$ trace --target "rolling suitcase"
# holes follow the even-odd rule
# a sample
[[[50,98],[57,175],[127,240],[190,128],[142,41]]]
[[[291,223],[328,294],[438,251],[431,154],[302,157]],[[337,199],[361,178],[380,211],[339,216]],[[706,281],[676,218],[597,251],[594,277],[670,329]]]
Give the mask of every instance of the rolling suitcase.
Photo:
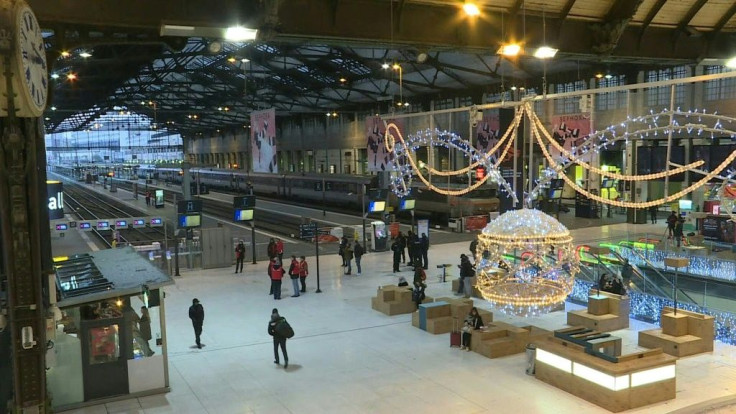
[[[450,334],[450,346],[453,347],[460,347],[461,343],[461,333],[459,329],[458,328],[458,322],[457,318],[455,318],[454,317],[453,328]]]

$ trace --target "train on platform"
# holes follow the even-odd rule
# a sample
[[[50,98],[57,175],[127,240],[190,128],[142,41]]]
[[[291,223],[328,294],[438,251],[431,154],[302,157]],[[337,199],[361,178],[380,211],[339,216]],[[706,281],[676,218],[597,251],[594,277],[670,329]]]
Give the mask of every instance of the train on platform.
[[[266,197],[320,206],[323,204],[361,211],[361,199],[362,185],[368,190],[379,187],[379,177],[375,175],[357,175],[302,173],[273,174],[248,172],[230,169],[204,168],[191,168],[192,192],[199,186],[200,194],[205,194],[210,190],[241,194],[251,193]],[[500,201],[497,195],[497,185],[485,185],[463,196],[448,196],[431,191],[417,182],[413,183],[412,196],[416,201],[414,210],[416,218],[428,218],[432,223],[446,225],[451,218],[488,214],[499,210]],[[150,184],[162,183],[181,184],[183,172],[179,167],[161,167],[150,165],[128,166],[105,166],[86,166],[84,171],[94,175],[126,180],[134,179],[145,180]],[[389,191],[388,211],[409,217],[410,212],[399,212],[399,200]],[[445,185],[457,189],[467,188],[467,183],[451,183]],[[75,171],[76,176],[87,174]],[[68,176],[72,175],[59,171]]]

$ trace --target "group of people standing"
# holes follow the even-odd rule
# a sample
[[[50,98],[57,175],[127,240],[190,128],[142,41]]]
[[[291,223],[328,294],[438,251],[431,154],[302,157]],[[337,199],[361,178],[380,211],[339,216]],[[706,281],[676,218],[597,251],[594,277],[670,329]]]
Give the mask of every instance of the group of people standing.
[[[683,236],[683,231],[684,219],[678,216],[675,211],[672,211],[669,217],[667,217],[668,235],[676,240],[677,247],[680,247]]]
[[[306,293],[306,277],[309,275],[308,266],[304,255],[297,260],[296,256],[292,256],[291,263],[288,270],[288,273],[292,282],[294,293],[291,297],[299,297],[301,293]],[[281,300],[281,286],[285,271],[278,257],[271,257],[267,270],[271,283],[271,288],[269,294],[274,296],[275,300]],[[299,281],[301,281],[301,289],[299,286]]]
[[[391,246],[393,254],[393,272],[400,272],[399,266],[402,262],[406,262],[406,265],[414,267],[418,265],[424,269],[428,269],[428,255],[429,241],[426,233],[422,233],[421,237],[418,237],[411,229],[406,237],[401,231],[394,239]],[[407,249],[409,261],[406,260],[406,253]]]
[[[359,277],[362,273],[361,262],[362,257],[365,252],[365,250],[358,240],[355,240],[352,246],[346,236],[341,237],[338,253],[342,259],[342,267],[345,268],[345,275],[352,275],[352,260],[355,259],[357,274]]]

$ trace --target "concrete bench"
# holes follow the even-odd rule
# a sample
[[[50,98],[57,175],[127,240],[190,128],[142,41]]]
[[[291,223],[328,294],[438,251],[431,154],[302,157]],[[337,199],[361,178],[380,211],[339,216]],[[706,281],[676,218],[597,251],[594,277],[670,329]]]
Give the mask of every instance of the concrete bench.
[[[581,326],[603,332],[608,332],[621,329],[625,329],[629,327],[629,318],[630,300],[628,296],[624,296],[602,291],[590,290],[587,309],[567,312],[567,324],[573,326]]]
[[[644,330],[639,332],[638,345],[647,348],[662,348],[663,352],[678,357],[713,351],[713,346],[715,331],[714,318],[709,315],[678,309],[675,315],[673,307],[664,307],[661,316],[661,329]]]

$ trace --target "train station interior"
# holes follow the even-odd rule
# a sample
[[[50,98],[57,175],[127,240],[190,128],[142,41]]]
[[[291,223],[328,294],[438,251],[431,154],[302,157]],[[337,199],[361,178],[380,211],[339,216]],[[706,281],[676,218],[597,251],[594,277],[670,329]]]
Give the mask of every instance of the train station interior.
[[[721,0],[548,0],[353,0],[163,1],[111,4],[90,0],[0,0],[0,287],[0,414],[214,413],[500,413],[617,412],[694,414],[736,412],[736,11],[735,3]]]

